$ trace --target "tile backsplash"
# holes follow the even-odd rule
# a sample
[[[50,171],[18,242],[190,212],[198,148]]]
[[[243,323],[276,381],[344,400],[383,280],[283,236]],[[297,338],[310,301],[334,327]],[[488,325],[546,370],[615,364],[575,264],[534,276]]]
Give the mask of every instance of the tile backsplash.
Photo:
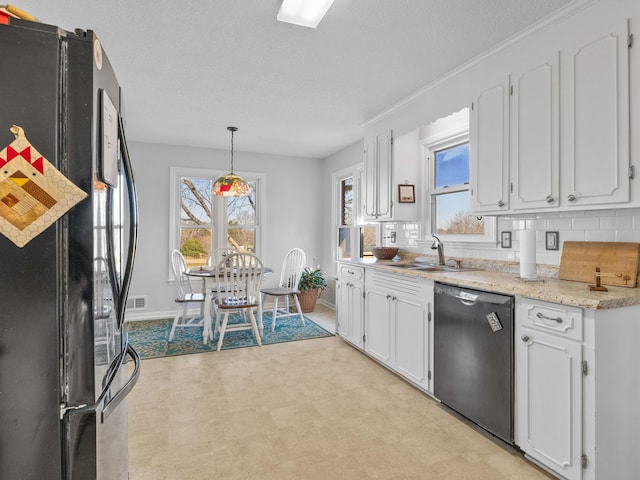
[[[475,243],[467,245],[460,243],[447,244],[444,240],[446,257],[472,258],[513,262],[519,262],[520,231],[526,228],[536,230],[536,259],[538,264],[559,265],[564,241],[640,242],[640,208],[627,209],[556,212],[502,216],[497,218],[497,241],[493,243]],[[395,246],[412,253],[434,255],[430,247],[430,237],[420,242],[419,223],[395,223],[389,222],[383,224],[383,236],[389,236],[392,231],[396,231],[397,241]],[[546,235],[549,231],[558,232],[559,242],[559,250],[546,250]],[[510,231],[512,239],[510,248],[502,248],[500,244],[501,232]]]

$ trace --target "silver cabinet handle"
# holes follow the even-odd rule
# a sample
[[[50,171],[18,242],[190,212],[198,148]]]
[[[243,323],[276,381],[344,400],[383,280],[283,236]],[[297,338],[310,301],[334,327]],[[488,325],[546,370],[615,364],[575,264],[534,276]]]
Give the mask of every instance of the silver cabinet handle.
[[[523,334],[521,337],[521,340],[524,342],[528,342],[530,339],[531,338],[527,335]]]
[[[573,202],[576,201],[576,196],[573,194],[569,194],[567,198],[569,202]]]
[[[554,202],[554,199],[552,195],[548,195],[546,198],[546,202],[550,204]]]
[[[556,318],[546,316],[543,314],[539,312],[536,315],[538,318],[547,320],[554,321],[558,323],[563,323],[563,319],[560,317],[554,317]]]
[[[497,205],[501,208],[504,207],[505,204],[504,201],[500,200]]]

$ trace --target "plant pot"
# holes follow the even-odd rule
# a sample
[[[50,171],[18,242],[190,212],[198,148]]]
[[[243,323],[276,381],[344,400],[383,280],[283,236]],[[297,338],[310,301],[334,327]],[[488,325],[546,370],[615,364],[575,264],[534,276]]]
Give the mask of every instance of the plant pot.
[[[322,292],[322,288],[309,289],[311,290],[302,291],[298,296],[299,301],[302,313],[308,313],[313,312],[317,300]]]

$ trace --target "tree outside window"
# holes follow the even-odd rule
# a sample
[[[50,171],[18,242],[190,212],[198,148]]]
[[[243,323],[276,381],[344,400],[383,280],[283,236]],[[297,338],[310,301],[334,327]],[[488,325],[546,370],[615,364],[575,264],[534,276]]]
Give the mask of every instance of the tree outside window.
[[[447,234],[453,235],[484,234],[484,224],[483,220],[469,214],[469,141],[455,145],[448,145],[433,151],[434,177],[434,186],[432,198],[433,211],[432,220],[432,231],[440,235]]]
[[[207,264],[212,250],[219,247],[231,247],[240,251],[256,253],[256,231],[258,227],[256,208],[257,182],[251,182],[253,195],[245,197],[218,197],[213,194],[214,178],[182,176],[179,181],[179,249],[182,253],[189,268]]]

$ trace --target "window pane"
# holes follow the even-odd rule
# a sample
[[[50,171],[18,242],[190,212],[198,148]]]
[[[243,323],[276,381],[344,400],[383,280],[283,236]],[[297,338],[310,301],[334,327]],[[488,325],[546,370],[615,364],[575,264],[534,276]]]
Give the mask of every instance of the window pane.
[[[180,221],[181,225],[211,225],[212,221],[211,205],[212,187],[213,181],[210,179],[186,178],[180,178]]]
[[[249,182],[252,187],[252,193],[250,196],[236,197],[224,197],[227,201],[227,218],[229,226],[237,225],[248,226],[254,226],[257,224],[256,215],[256,205],[255,201],[256,195],[256,182]]]
[[[469,180],[469,144],[465,143],[460,145],[435,152],[435,186],[437,189],[468,184]]]
[[[211,228],[180,228],[180,250],[184,257],[188,268],[199,266],[207,265],[207,260],[210,253],[211,237]]]
[[[377,227],[373,226],[360,227],[361,243],[361,257],[373,257],[372,247],[376,245]]]
[[[351,251],[350,247],[351,243],[351,228],[338,228],[338,250],[337,254],[338,258],[351,258]]]
[[[354,178],[350,177],[341,181],[341,225],[353,225],[353,179]]]
[[[228,230],[228,243],[231,247],[243,252],[255,253],[255,247],[256,231],[252,228],[246,228],[232,227],[230,226]]]
[[[474,216],[470,216],[468,212],[469,200],[469,191],[462,191],[453,193],[436,195],[433,200],[436,202],[436,233],[441,234],[484,234],[484,222],[478,219]]]

